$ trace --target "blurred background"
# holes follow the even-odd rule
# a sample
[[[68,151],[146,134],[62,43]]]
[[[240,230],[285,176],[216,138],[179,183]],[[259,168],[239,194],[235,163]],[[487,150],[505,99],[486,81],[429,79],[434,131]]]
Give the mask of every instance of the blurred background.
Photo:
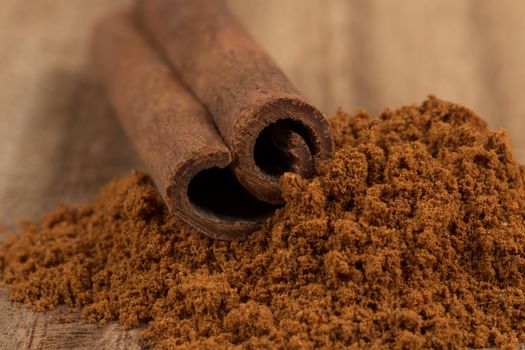
[[[351,113],[362,106],[377,115],[385,108],[421,102],[429,93],[468,106],[489,121],[491,128],[506,127],[512,137],[518,159],[525,163],[525,96],[525,2],[518,0],[483,1],[477,0],[248,0],[229,0],[231,8],[302,92],[328,116],[340,106]],[[128,0],[40,0],[36,1],[0,0],[0,204],[0,222],[9,227],[21,217],[34,218],[62,201],[85,202],[111,176],[127,172],[140,164],[112,115],[91,67],[89,41],[93,26],[99,18],[132,2]]]
[[[486,119],[493,128],[506,127],[512,137],[518,160],[525,162],[525,61],[525,1],[518,0],[229,0],[231,8],[302,92],[328,116],[340,106],[351,113],[362,107],[376,114],[386,108],[421,102],[429,93],[468,106]],[[20,218],[35,219],[61,202],[84,203],[110,178],[142,167],[112,114],[91,66],[89,41],[93,26],[99,18],[132,2],[132,0],[0,0],[0,223],[10,231]],[[62,324],[51,316],[14,308],[0,288],[0,348],[35,349],[45,348],[82,349],[142,349],[133,332],[118,331],[115,324],[105,328],[79,323]]]

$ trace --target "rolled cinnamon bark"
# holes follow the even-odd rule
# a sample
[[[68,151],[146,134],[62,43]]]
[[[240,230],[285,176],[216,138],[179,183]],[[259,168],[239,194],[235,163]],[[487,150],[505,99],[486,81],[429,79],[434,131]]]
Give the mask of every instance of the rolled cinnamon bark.
[[[331,155],[333,147],[330,125],[320,112],[306,101],[296,90],[283,73],[248,34],[230,12],[222,0],[140,0],[137,13],[141,25],[159,48],[163,51],[183,81],[208,109],[219,132],[231,152],[233,158],[230,167],[238,180],[249,192],[262,201],[275,204],[282,203],[279,178],[285,171],[299,172],[304,178],[312,175],[314,166]]]
[[[231,153],[224,143],[206,110],[175,76],[163,58],[149,46],[139,31],[131,16],[124,14],[109,18],[99,25],[94,35],[93,48],[95,62],[110,99],[123,126],[148,168],[168,207],[186,223],[211,237],[221,239],[236,239],[256,230],[273,211],[275,207],[256,199],[240,186],[227,167],[232,161]]]

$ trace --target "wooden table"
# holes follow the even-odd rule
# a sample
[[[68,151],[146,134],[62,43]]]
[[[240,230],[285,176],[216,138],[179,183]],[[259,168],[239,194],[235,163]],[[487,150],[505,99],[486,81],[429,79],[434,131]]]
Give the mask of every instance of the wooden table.
[[[230,0],[232,7],[253,34],[283,68],[300,90],[328,115],[340,105],[349,111],[364,107],[377,114],[385,107],[420,102],[429,93],[470,106],[487,119],[492,127],[507,127],[513,139],[518,159],[525,161],[525,99],[522,95],[525,90],[525,1],[439,0],[372,0]],[[12,230],[18,218],[36,218],[61,202],[81,203],[89,200],[101,185],[114,175],[124,174],[141,165],[112,115],[93,73],[89,57],[89,36],[93,25],[98,18],[126,4],[131,0],[40,0],[36,1],[2,0],[0,4],[0,223]],[[0,349],[142,349],[136,331],[124,332],[115,324],[103,328],[78,322],[62,324],[53,313],[37,314],[14,306],[7,300],[5,291],[0,291]]]

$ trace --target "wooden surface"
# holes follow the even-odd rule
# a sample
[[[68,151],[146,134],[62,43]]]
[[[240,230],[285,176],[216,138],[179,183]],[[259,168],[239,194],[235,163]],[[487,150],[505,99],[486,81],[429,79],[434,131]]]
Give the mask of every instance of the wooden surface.
[[[525,2],[518,0],[489,1],[435,0],[354,0],[230,0],[232,7],[253,34],[283,68],[299,89],[328,115],[340,105],[351,112],[362,106],[378,114],[384,107],[419,102],[430,93],[468,106],[480,113],[494,127],[507,127],[513,139],[518,159],[525,163],[525,99],[522,95],[525,90]],[[11,229],[19,218],[35,218],[61,202],[81,203],[90,199],[103,182],[117,174],[124,174],[141,165],[114,119],[90,66],[88,38],[94,22],[103,15],[125,5],[130,0],[40,0],[36,1],[2,0],[0,4],[0,223]],[[0,349],[126,349],[141,348],[136,331],[126,332],[114,324],[104,328],[75,322],[63,324],[54,314],[37,314],[18,308],[7,301],[6,292],[0,291]]]

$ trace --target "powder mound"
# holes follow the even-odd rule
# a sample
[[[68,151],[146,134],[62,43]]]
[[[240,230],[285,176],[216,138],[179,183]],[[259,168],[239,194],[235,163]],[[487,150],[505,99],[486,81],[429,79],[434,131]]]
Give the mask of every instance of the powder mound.
[[[510,349],[525,341],[525,169],[517,164],[505,131],[489,131],[485,123],[466,108],[431,97],[421,105],[385,111],[378,119],[363,112],[351,117],[340,110],[331,121],[337,148],[334,158],[321,166],[310,181],[288,173],[281,178],[286,203],[261,230],[244,242],[214,241],[188,230],[169,214],[148,175],[137,173],[109,182],[93,203],[83,208],[60,207],[40,222],[24,224],[19,236],[8,239],[0,250],[0,267],[12,299],[40,311],[64,304],[79,309],[88,320],[102,323],[116,319],[129,328],[147,323],[143,336],[157,349],[272,348],[303,349],[319,348],[436,349],[495,346]]]

